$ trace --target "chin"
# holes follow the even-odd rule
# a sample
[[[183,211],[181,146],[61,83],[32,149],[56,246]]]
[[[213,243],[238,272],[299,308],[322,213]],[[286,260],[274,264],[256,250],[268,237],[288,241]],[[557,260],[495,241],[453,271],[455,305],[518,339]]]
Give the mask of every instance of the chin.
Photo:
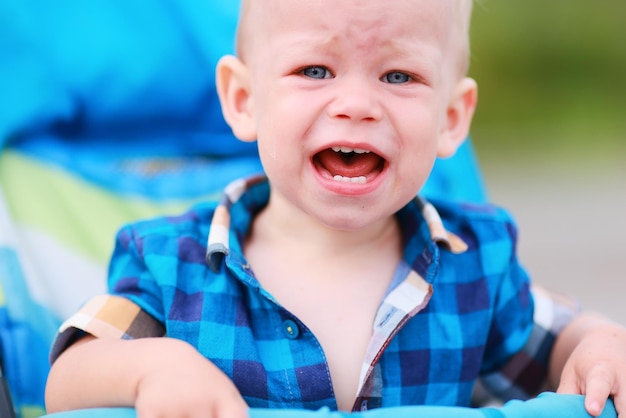
[[[372,216],[374,208],[365,209],[361,209],[354,211],[345,211],[342,213],[336,213],[336,207],[335,209],[331,209],[318,216],[313,215],[317,220],[328,228],[340,231],[351,232],[359,231],[365,229],[382,221],[392,215],[380,216]]]

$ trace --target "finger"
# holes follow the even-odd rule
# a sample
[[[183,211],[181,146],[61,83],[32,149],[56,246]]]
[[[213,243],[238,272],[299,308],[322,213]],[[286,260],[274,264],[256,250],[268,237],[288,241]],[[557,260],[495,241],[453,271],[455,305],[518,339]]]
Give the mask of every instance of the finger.
[[[595,417],[599,416],[601,414],[605,407],[606,402],[608,398],[593,398],[589,395],[585,395],[585,408],[589,414]]]
[[[231,395],[232,396],[226,395],[224,401],[217,403],[213,416],[221,418],[249,418],[249,407],[239,393],[234,389]]]
[[[226,405],[220,405],[216,410],[214,416],[220,418],[249,418],[249,407],[231,403]]]
[[[596,367],[589,372],[584,386],[585,402],[585,407],[590,414],[597,417],[602,411],[608,398],[612,394],[614,385],[615,378],[614,374],[607,367]]]
[[[235,405],[231,405],[222,409],[220,412],[220,417],[235,418],[249,418],[249,409],[247,406],[243,407]]]
[[[582,390],[580,386],[579,381],[574,373],[568,373],[565,370],[562,375],[560,380],[559,385],[556,391],[557,393],[570,394],[582,394]]]

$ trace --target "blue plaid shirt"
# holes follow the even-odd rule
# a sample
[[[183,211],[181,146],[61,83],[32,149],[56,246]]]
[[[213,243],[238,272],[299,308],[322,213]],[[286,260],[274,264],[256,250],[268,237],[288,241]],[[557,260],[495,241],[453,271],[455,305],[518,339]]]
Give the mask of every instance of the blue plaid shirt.
[[[555,335],[571,317],[573,311],[538,291],[531,294],[529,281],[515,256],[516,229],[506,212],[491,206],[468,206],[446,203],[431,204],[417,197],[396,215],[404,235],[404,258],[372,324],[372,337],[363,364],[359,391],[355,399],[354,410],[403,405],[434,405],[469,406],[476,381],[480,376],[489,390],[504,399],[527,398],[536,394],[545,382],[548,359]],[[163,335],[186,340],[224,371],[233,381],[250,406],[265,408],[337,408],[325,354],[310,329],[261,287],[241,250],[255,213],[267,204],[270,189],[265,178],[254,178],[231,183],[220,204],[202,203],[181,216],[142,221],[120,230],[110,267],[110,295],[96,297],[63,325],[52,352],[53,359],[80,333],[128,339]]]

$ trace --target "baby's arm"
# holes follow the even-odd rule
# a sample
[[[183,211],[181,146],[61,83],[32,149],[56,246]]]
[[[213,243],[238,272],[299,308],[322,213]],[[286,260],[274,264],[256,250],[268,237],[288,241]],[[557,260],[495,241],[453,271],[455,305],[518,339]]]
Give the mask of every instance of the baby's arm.
[[[58,411],[94,407],[128,406],[136,408],[139,417],[167,416],[204,417],[224,417],[247,418],[247,405],[229,378],[213,364],[202,356],[190,345],[182,341],[169,338],[145,338],[133,340],[122,340],[107,338],[85,337],[70,347],[55,361],[50,372],[46,389],[46,406],[49,413]]]
[[[619,325],[597,314],[582,313],[563,329],[556,341],[551,358],[550,380],[560,393],[577,393],[586,395],[585,405],[589,413],[595,416],[599,415],[607,398],[613,396],[616,409],[618,413],[626,414],[626,329]]]

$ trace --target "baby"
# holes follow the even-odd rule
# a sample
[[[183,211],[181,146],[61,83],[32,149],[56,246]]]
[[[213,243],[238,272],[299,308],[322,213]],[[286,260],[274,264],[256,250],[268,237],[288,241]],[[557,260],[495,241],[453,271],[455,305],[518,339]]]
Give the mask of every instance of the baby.
[[[626,411],[626,397],[619,392],[626,381],[626,330],[598,316],[574,313],[530,290],[530,284],[515,255],[516,230],[506,212],[491,206],[478,207],[416,198],[437,157],[450,157],[466,138],[477,101],[477,82],[467,77],[471,0],[243,0],[236,56],[223,57],[217,68],[217,83],[224,116],[238,139],[257,142],[266,176],[236,181],[226,190],[222,202],[199,204],[183,215],[131,224],[120,231],[110,267],[109,295],[97,297],[64,324],[54,347],[46,397],[49,411],[102,406],[135,406],[140,417],[245,417],[247,406],[274,408],[329,408],[349,411],[400,405],[427,404],[469,406],[475,384],[480,377],[493,393],[502,397],[532,396],[544,387],[585,394],[587,411],[597,415],[611,394],[619,411]]]

